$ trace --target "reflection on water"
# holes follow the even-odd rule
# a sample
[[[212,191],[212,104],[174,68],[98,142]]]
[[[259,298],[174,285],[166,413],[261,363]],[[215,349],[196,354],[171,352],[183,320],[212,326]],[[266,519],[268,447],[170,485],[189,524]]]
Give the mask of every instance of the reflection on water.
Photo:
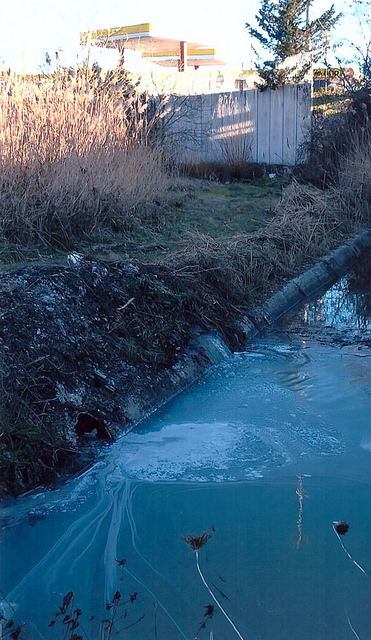
[[[371,320],[371,263],[364,261],[357,266],[348,277],[340,280],[330,289],[316,299],[306,304],[300,312],[294,314],[297,320],[309,325],[321,324],[323,326],[335,329],[369,331]]]
[[[138,640],[189,638],[209,639],[211,630],[215,639],[228,640],[238,636],[217,607],[211,618],[205,615],[213,601],[197,571],[194,554],[183,537],[208,531],[213,535],[199,553],[201,567],[209,585],[244,638],[258,640],[345,640],[354,636],[350,623],[363,640],[368,637],[371,620],[369,606],[371,581],[356,568],[342,550],[331,526],[334,520],[346,519],[350,524],[345,543],[360,564],[371,570],[371,424],[371,366],[367,293],[351,280],[343,281],[295,317],[283,331],[260,337],[243,352],[212,370],[124,438],[102,452],[101,458],[93,468],[54,491],[39,491],[3,505],[0,523],[1,585],[4,615],[28,621],[27,638],[56,639],[63,637],[63,619],[53,617],[68,591],[74,591],[74,607],[82,610],[78,632],[85,638],[103,638],[99,622],[112,616],[112,598],[119,588],[121,593],[116,637]],[[364,302],[356,301],[356,286]]]
[[[327,327],[342,329],[362,330],[370,328],[370,317],[366,295],[352,294],[347,280],[343,279],[331,288],[331,290],[316,300],[315,302],[306,304],[303,313],[303,319],[307,324],[320,323],[324,323]]]

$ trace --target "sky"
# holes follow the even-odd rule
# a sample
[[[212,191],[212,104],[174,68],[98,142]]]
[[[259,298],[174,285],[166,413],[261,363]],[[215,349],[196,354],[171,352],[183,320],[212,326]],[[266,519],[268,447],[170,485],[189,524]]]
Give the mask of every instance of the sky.
[[[245,22],[252,22],[260,6],[260,0],[231,0],[221,3],[202,0],[188,0],[184,4],[167,0],[0,0],[0,64],[17,72],[32,72],[45,63],[45,53],[48,52],[54,61],[54,52],[60,49],[60,61],[68,66],[82,61],[84,53],[79,45],[79,33],[91,29],[113,27],[150,22],[155,30],[160,35],[202,43],[217,48],[217,57],[227,61],[227,67],[236,70],[252,68],[254,57]],[[336,29],[333,39],[349,38],[360,42],[360,36],[356,31],[357,25],[345,4],[348,0],[336,0],[335,8],[346,13],[341,26]],[[96,57],[101,65],[107,68],[115,65],[116,53],[100,52]],[[315,17],[329,7],[331,3],[327,0],[314,0],[311,10],[311,17]],[[129,62],[135,67],[142,64],[137,57]]]

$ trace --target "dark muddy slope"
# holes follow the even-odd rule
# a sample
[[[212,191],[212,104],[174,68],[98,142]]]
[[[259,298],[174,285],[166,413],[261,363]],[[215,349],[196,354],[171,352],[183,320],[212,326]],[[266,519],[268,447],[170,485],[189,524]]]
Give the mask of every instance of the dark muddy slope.
[[[211,329],[194,313],[192,297],[169,286],[164,269],[156,269],[128,263],[110,264],[82,259],[72,267],[34,266],[0,275],[1,310],[0,323],[2,400],[1,405],[2,435],[0,453],[1,476],[4,490],[14,493],[26,489],[44,478],[53,479],[56,470],[68,461],[86,433],[109,440],[141,418],[146,412],[193,379],[221,355],[209,356],[195,345],[198,334]],[[232,317],[227,323],[226,340],[233,324]]]

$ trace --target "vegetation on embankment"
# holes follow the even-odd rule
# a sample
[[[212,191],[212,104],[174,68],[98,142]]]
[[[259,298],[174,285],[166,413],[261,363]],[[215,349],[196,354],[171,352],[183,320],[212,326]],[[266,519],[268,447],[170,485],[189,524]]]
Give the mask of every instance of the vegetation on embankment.
[[[241,316],[276,290],[284,282],[370,223],[371,151],[368,127],[356,126],[346,115],[338,116],[335,127],[321,118],[312,138],[310,161],[294,174],[271,170],[252,182],[221,184],[214,180],[187,180],[168,167],[160,151],[150,145],[145,98],[136,96],[123,75],[100,81],[95,77],[60,78],[60,83],[9,86],[0,93],[1,167],[0,196],[0,258],[2,265],[28,263],[22,270],[4,271],[0,278],[3,305],[0,321],[2,402],[1,407],[0,473],[3,491],[15,494],[52,478],[77,449],[84,419],[97,434],[109,436],[119,424],[128,426],[154,403],[156,385],[164,384],[162,373],[175,365],[195,331],[219,332],[233,349],[243,348],[245,338],[240,324]],[[66,266],[66,253],[79,250],[86,257],[74,266]]]

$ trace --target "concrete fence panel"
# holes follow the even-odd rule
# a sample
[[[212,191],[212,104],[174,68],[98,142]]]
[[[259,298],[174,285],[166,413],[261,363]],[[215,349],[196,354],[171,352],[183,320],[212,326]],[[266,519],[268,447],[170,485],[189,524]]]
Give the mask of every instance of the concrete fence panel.
[[[162,111],[157,132],[160,142],[168,153],[174,160],[193,163],[206,162],[239,162],[243,161],[282,165],[294,165],[304,158],[300,157],[302,143],[309,134],[311,125],[311,90],[309,84],[281,86],[275,90],[259,91],[255,89],[237,92],[188,96],[170,96],[166,103],[161,106]]]

